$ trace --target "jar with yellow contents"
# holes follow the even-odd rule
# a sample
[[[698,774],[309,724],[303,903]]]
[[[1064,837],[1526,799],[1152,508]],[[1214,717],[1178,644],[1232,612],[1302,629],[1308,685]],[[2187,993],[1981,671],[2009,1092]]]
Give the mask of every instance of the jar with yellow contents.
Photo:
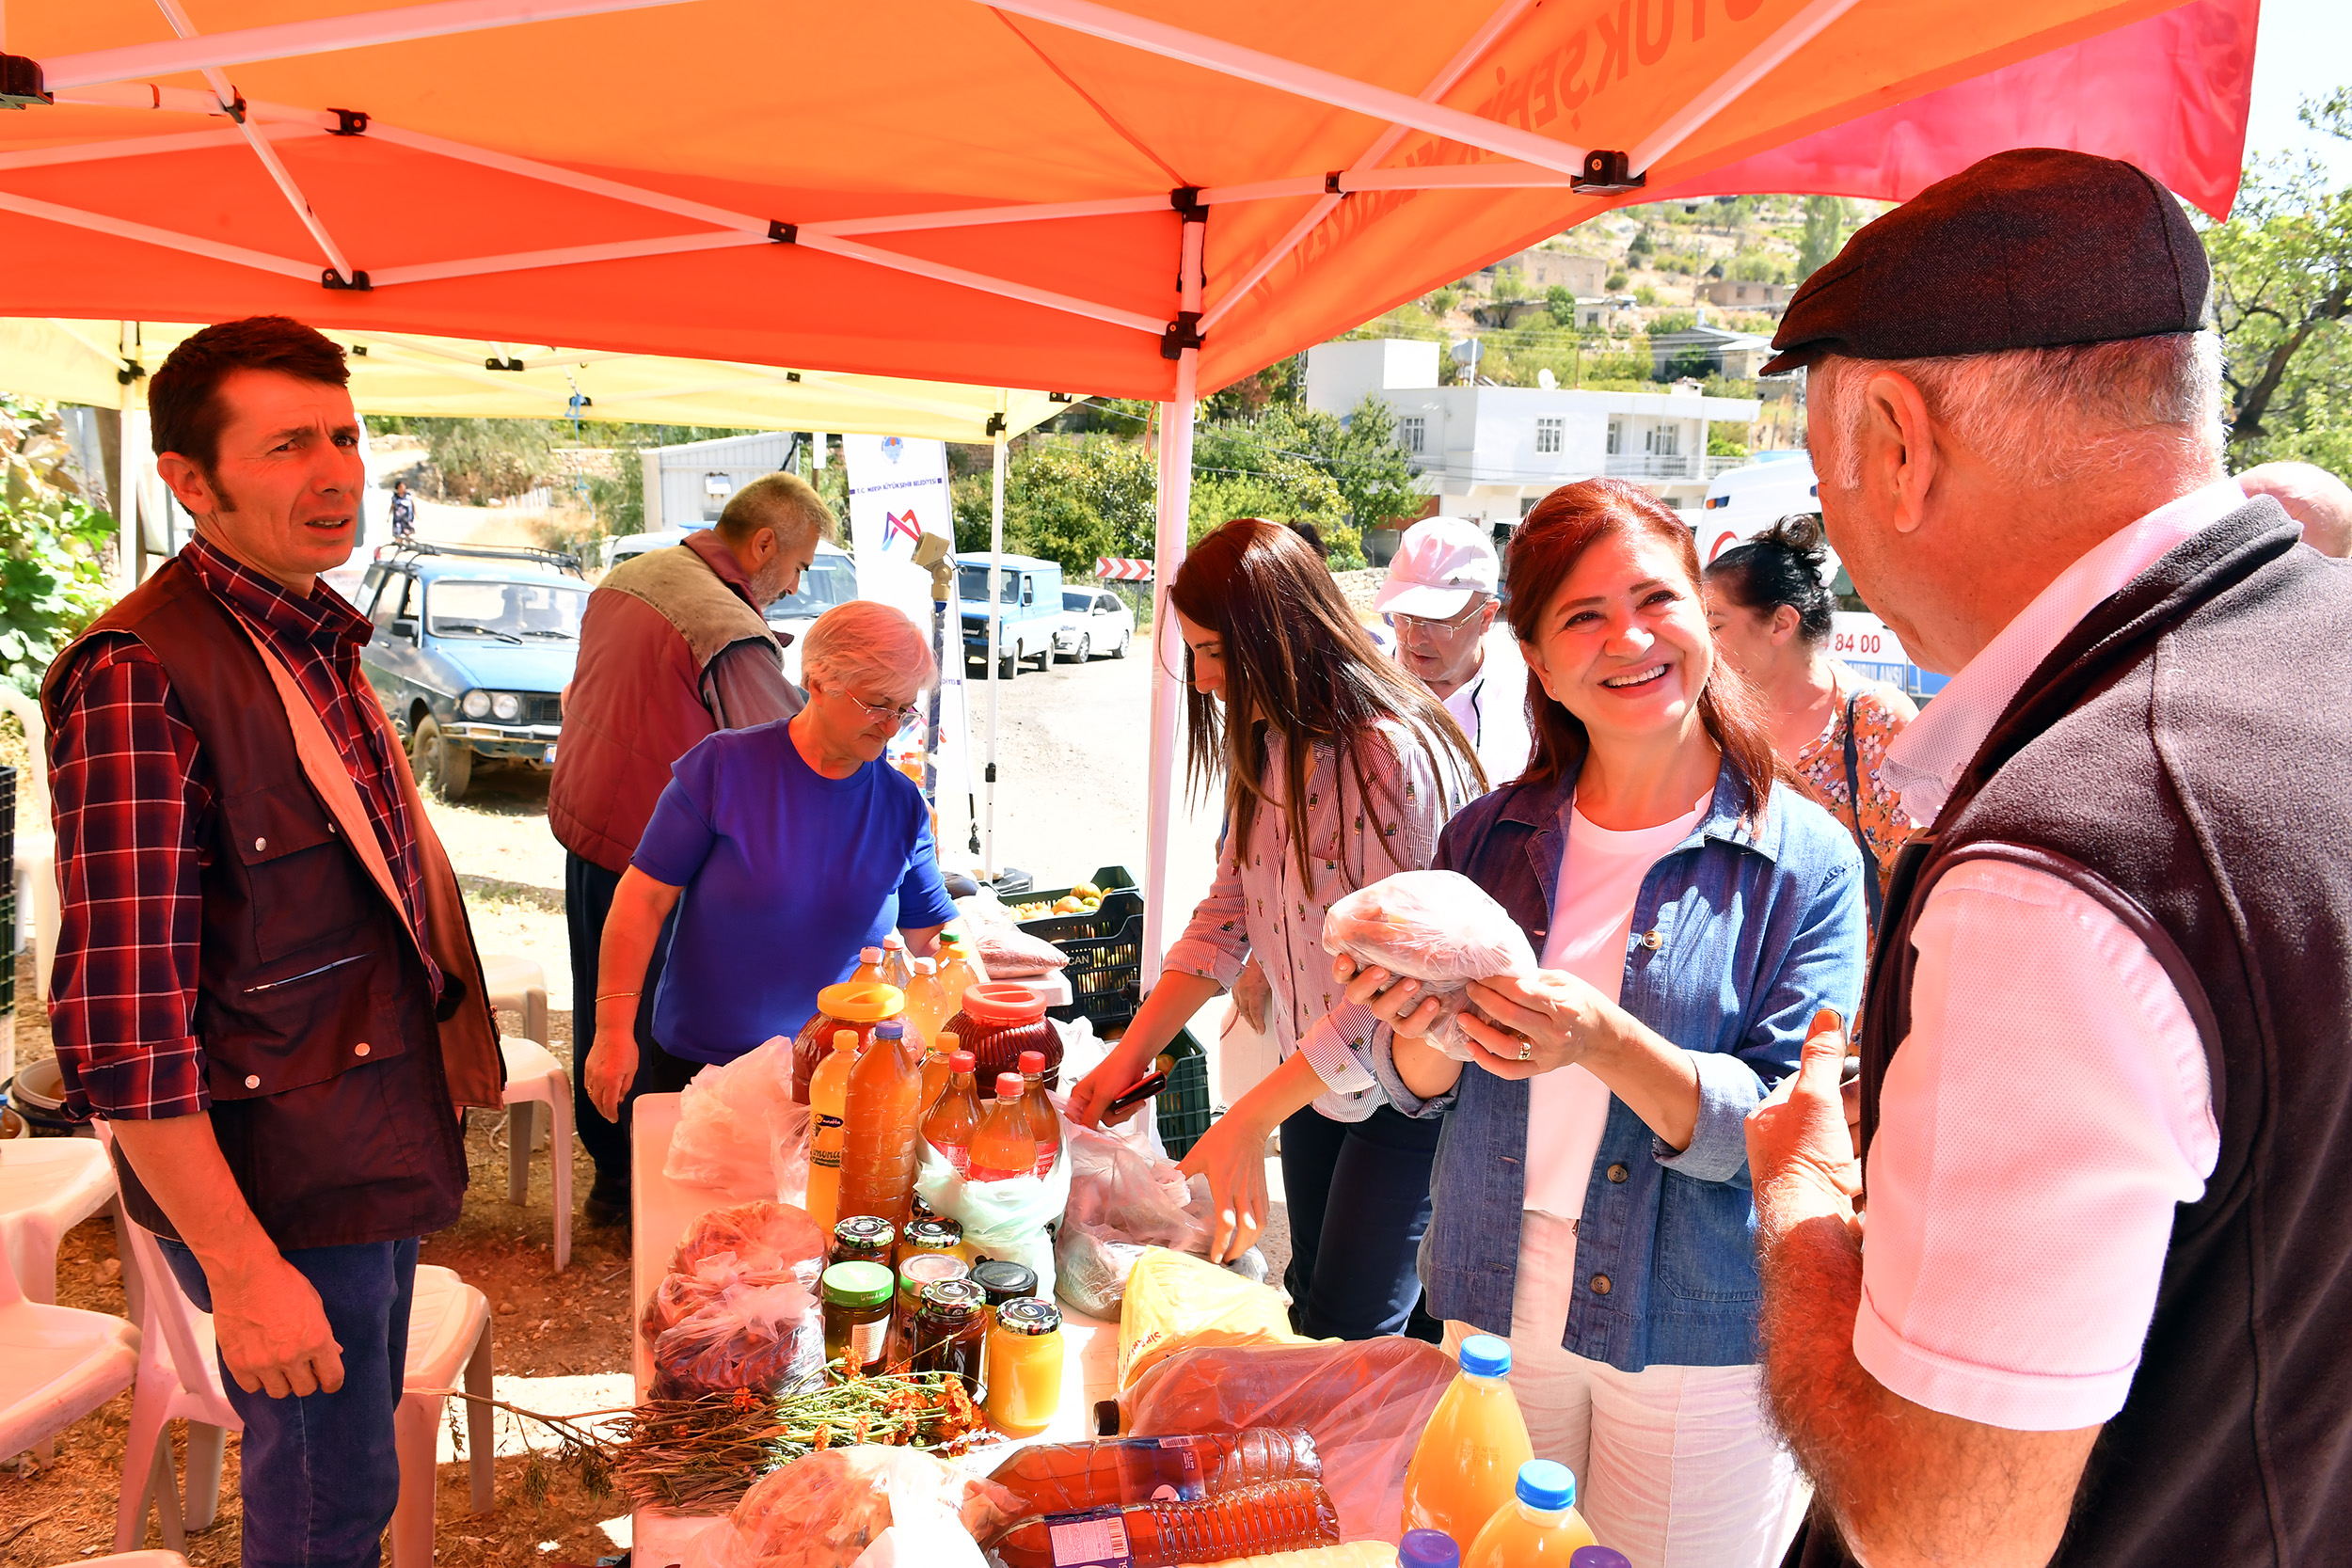
[[[1008,1435],[1024,1437],[1038,1434],[1052,1423],[1062,1395],[1065,1350],[1060,1310],[1049,1302],[1025,1297],[999,1306],[987,1336],[985,1413],[992,1426]]]

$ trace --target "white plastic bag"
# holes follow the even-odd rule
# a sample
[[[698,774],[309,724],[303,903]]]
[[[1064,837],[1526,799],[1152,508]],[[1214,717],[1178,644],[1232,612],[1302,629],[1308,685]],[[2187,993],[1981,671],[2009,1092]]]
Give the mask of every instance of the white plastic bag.
[[[664,1176],[682,1183],[718,1188],[742,1199],[778,1196],[777,1143],[792,1128],[795,1112],[804,1140],[807,1111],[793,1104],[791,1095],[791,1039],[777,1036],[731,1062],[703,1068],[681,1092],[680,1117],[664,1161]]]
[[[1121,1312],[1127,1277],[1146,1251],[1156,1246],[1206,1259],[1211,1242],[1210,1197],[1205,1178],[1186,1179],[1173,1163],[1140,1152],[1130,1140],[1089,1129],[1073,1128],[1064,1149],[1071,1170],[1070,1196],[1055,1244],[1058,1293],[1064,1302],[1094,1319],[1116,1320]],[[1254,1246],[1227,1266],[1254,1282],[1263,1282],[1266,1271],[1263,1257]]]
[[[1046,1177],[1023,1176],[996,1181],[966,1181],[928,1139],[921,1139],[916,1192],[934,1212],[957,1221],[962,1227],[962,1243],[977,1256],[1021,1263],[1037,1273],[1040,1296],[1051,1298],[1056,1279],[1053,1239],[1044,1227],[1062,1219],[1070,1190],[1072,1124],[1062,1118],[1062,1148]]]
[[[1333,955],[1346,954],[1362,966],[1375,965],[1423,983],[1424,995],[1438,998],[1441,1010],[1427,1035],[1428,1041],[1457,1061],[1472,1059],[1455,1021],[1469,1005],[1464,992],[1469,982],[1508,975],[1530,975],[1537,970],[1536,957],[1517,923],[1491,896],[1466,877],[1448,871],[1419,870],[1397,873],[1343,897],[1327,911],[1322,943]]]
[[[1019,1499],[1009,1491],[919,1451],[881,1446],[857,1446],[808,1454],[757,1481],[727,1518],[715,1522],[692,1540],[684,1568],[851,1568],[898,1529],[951,1542],[993,1535],[1010,1523]],[[954,1564],[959,1558],[900,1557],[896,1560]]]

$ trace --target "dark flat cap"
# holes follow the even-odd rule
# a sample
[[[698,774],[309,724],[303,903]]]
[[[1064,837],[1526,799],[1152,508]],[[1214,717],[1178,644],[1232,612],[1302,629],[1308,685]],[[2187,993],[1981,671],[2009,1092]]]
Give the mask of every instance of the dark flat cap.
[[[2029,148],[1994,154],[1928,188],[1855,232],[1836,257],[1813,274],[1794,295],[1772,342],[1779,354],[1762,369],[1767,375],[1805,365],[1828,352],[1872,359],[1930,357],[2102,341],[2198,330],[2211,283],[2207,255],[2178,201],[2149,175],[2123,162],[2069,150]]]

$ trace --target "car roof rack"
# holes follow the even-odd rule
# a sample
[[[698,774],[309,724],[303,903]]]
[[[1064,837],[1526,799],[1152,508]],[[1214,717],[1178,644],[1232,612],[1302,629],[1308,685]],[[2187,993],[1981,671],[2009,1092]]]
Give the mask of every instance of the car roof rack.
[[[421,557],[440,557],[492,560],[521,560],[553,566],[576,576],[584,576],[580,560],[575,554],[528,546],[454,545],[420,541],[406,541],[376,546],[373,559],[377,562]]]

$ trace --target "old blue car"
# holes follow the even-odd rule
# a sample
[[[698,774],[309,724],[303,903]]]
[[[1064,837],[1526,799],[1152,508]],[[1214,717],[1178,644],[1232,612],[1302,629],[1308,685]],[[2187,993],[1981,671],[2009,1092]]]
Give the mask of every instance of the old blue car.
[[[464,798],[478,760],[551,769],[561,730],[561,692],[573,677],[581,616],[590,593],[575,558],[543,550],[419,543],[381,550],[363,575],[356,601],[375,626],[360,658],[368,678],[405,744],[420,784],[450,801]]]

